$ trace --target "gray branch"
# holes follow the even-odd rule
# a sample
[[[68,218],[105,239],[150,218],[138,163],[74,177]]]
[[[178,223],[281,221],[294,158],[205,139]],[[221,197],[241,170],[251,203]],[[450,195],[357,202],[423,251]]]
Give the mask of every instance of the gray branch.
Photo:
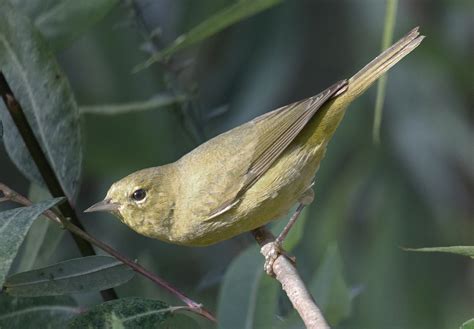
[[[293,306],[299,314],[307,329],[328,329],[330,328],[323,316],[321,311],[312,297],[303,281],[299,275],[293,262],[283,255],[280,255],[275,261],[273,265],[273,271],[275,275],[275,279],[279,281],[291,302]],[[275,236],[267,229],[262,227],[252,231],[256,240],[259,244],[261,248],[261,253],[266,257],[270,249],[270,244],[275,241]]]

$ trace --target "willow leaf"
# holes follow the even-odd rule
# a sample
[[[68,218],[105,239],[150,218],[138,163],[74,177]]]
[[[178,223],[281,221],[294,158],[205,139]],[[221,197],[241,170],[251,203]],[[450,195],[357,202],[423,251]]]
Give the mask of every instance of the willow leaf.
[[[134,276],[134,272],[126,265],[112,257],[106,256],[90,256],[65,261],[46,267],[29,271],[18,273],[8,277],[4,284],[5,291],[10,295],[15,296],[26,296],[30,297],[41,296],[49,296],[102,290],[118,286],[128,281]]]
[[[263,11],[281,2],[283,0],[240,0],[216,13],[199,24],[186,33],[180,36],[169,46],[162,51],[153,55],[145,62],[134,68],[134,72],[140,71],[158,61],[160,61],[169,57],[178,51],[200,42],[226,28],[247,18]]]
[[[32,128],[35,135],[54,170],[65,192],[69,199],[74,199],[78,191],[82,157],[79,111],[68,82],[57,63],[53,54],[48,48],[42,37],[27,17],[18,12],[8,1],[0,1],[0,67],[17,99],[22,106],[28,121]],[[25,146],[21,137],[4,104],[0,101],[0,118],[4,126],[4,141],[7,152],[15,164],[26,177],[37,183],[42,184],[43,180]]]
[[[35,204],[31,206],[27,207],[16,208],[11,210],[0,212],[0,284],[3,284],[4,280],[17,253],[19,248],[25,237],[33,221],[45,211],[54,206],[65,198],[57,198],[54,199]]]

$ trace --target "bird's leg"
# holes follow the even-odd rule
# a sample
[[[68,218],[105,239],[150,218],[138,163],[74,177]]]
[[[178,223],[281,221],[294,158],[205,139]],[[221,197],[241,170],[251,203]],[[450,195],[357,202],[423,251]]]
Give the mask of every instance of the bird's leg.
[[[273,266],[276,259],[282,254],[286,256],[295,263],[294,257],[289,257],[283,249],[282,246],[284,240],[288,234],[290,230],[296,222],[299,217],[305,206],[309,205],[314,199],[314,193],[312,189],[312,184],[306,191],[300,199],[299,204],[297,208],[291,217],[287,224],[282,231],[278,236],[273,242],[269,243],[262,248],[262,252],[265,256],[265,260],[264,269],[267,274],[274,277]]]

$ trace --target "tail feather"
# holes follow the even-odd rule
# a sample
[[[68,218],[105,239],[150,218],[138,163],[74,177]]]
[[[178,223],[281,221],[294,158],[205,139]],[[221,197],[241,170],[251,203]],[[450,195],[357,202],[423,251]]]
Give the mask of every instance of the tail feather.
[[[417,26],[397,42],[374,59],[351,78],[348,80],[348,87],[344,95],[353,99],[357,97],[367,89],[379,78],[394,65],[417,47],[425,37],[419,34]]]

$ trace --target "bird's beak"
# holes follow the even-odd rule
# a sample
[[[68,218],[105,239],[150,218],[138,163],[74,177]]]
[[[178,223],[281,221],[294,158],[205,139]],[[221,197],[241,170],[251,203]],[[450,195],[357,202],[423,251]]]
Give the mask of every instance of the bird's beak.
[[[105,200],[99,202],[84,210],[84,212],[89,212],[106,211],[110,212],[118,209],[120,205],[117,203],[112,202],[110,199],[103,199]]]

